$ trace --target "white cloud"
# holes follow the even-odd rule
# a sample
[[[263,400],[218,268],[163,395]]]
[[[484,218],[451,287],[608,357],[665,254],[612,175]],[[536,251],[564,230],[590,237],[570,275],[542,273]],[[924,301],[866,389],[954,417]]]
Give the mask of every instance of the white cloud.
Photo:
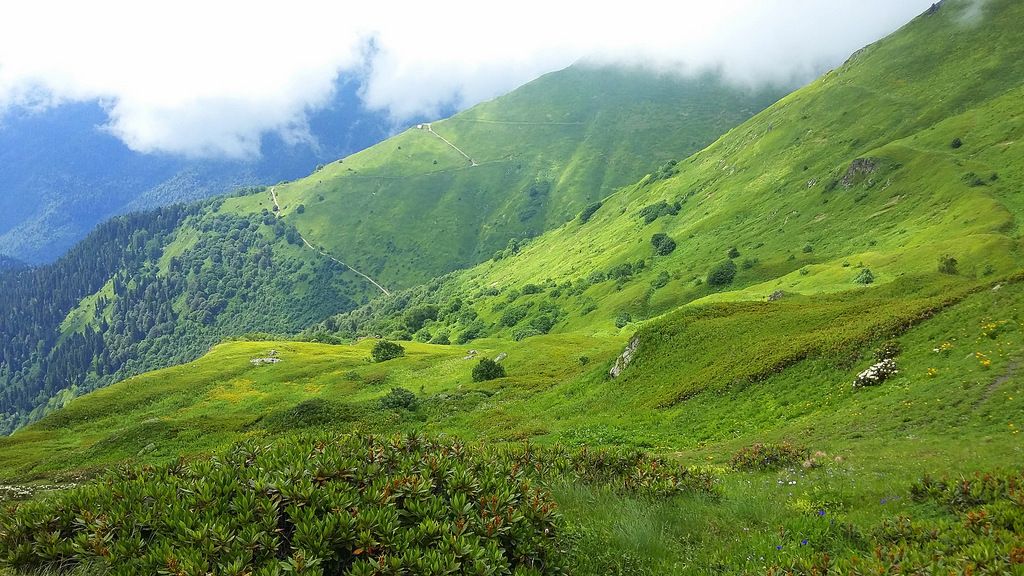
[[[607,9],[596,3],[527,0],[505,4],[447,0],[429,3],[302,1],[288,3],[181,1],[37,1],[6,4],[0,13],[0,106],[50,105],[61,100],[101,99],[109,107],[109,130],[134,149],[191,155],[243,157],[258,153],[260,135],[273,131],[293,140],[306,138],[305,113],[329,101],[337,74],[366,75],[364,98],[369,107],[387,110],[397,121],[419,114],[434,114],[443,104],[466,106],[505,92],[539,75],[585,58],[611,62],[631,62],[682,71],[714,66],[740,82],[807,80],[824,67],[840,63],[850,52],[889,33],[931,4],[931,0],[804,0],[635,1]]]

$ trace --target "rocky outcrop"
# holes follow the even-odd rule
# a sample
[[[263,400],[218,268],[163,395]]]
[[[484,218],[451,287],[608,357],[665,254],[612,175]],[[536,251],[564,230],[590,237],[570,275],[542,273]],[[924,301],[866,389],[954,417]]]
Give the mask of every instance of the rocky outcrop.
[[[878,167],[878,160],[873,158],[859,158],[852,161],[840,182],[844,188],[849,188],[861,181],[865,177],[875,172]]]
[[[634,358],[638,348],[640,341],[638,336],[634,336],[629,343],[623,352],[616,360],[609,372],[610,377],[617,378],[628,366]]]

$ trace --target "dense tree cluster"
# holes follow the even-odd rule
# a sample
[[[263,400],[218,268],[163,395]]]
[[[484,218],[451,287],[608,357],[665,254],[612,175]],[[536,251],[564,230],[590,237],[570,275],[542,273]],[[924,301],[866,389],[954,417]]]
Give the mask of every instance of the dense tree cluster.
[[[247,217],[216,212],[216,204],[206,204],[207,210],[199,206],[167,208],[118,218],[102,226],[59,261],[49,266],[0,274],[0,335],[0,432],[6,432],[44,413],[47,402],[63,390],[82,392],[137,373],[193,359],[223,338],[251,332],[291,333],[356,305],[347,295],[359,289],[346,287],[343,267],[300,247],[290,236],[296,232],[276,218],[256,215]]]

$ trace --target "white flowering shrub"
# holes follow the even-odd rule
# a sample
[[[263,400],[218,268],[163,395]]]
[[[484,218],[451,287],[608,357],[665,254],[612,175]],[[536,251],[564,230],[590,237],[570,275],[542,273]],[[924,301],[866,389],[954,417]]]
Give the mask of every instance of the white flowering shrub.
[[[853,384],[855,388],[878,385],[898,373],[896,362],[891,357],[880,361],[858,374]]]

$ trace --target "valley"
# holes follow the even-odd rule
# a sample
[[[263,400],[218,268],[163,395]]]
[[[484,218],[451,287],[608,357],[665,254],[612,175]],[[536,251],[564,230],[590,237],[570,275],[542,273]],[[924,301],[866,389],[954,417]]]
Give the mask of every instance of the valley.
[[[1019,40],[1024,6],[1014,0],[945,0],[800,89],[742,89],[711,73],[683,78],[634,68],[575,65],[442,120],[415,124],[383,142],[320,167],[304,178],[110,221],[52,266],[2,273],[0,395],[0,554],[0,573],[337,574],[1018,574],[1024,567],[1024,371],[1024,258],[1020,223],[1024,205],[1024,45]]]

